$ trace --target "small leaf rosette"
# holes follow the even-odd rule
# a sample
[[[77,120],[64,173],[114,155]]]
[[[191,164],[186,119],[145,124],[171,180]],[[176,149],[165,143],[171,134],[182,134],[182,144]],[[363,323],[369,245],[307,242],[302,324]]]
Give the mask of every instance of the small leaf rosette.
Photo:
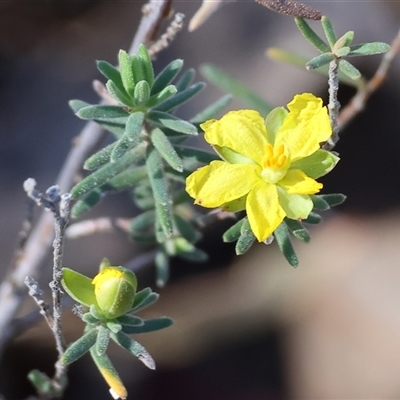
[[[105,320],[110,319],[114,319],[127,313],[132,307],[136,293],[137,285],[137,280],[135,274],[126,268],[119,266],[110,266],[108,260],[103,260],[100,266],[100,272],[95,276],[93,280],[75,271],[68,268],[63,268],[63,275],[62,284],[67,293],[77,302],[88,307],[94,306],[96,310]]]
[[[222,161],[214,161],[191,174],[186,181],[186,191],[195,199],[195,203],[207,208],[219,207],[232,212],[246,210],[250,227],[258,241],[266,241],[286,218],[297,220],[307,219],[313,208],[313,202],[311,196],[319,192],[323,185],[315,180],[331,171],[340,159],[334,154],[319,147],[331,136],[332,131],[327,110],[322,104],[322,100],[309,93],[297,95],[288,105],[288,111],[283,108],[276,108],[270,112],[265,120],[256,110],[242,110],[229,112],[219,120],[209,120],[200,126],[205,132],[205,139],[221,157]]]

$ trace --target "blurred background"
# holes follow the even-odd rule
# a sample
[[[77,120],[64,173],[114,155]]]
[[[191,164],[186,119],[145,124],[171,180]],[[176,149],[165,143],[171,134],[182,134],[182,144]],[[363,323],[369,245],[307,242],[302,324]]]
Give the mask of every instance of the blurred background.
[[[133,399],[211,399],[226,400],[325,399],[357,399],[400,398],[400,181],[399,177],[400,119],[399,62],[397,58],[385,83],[368,103],[364,111],[347,126],[337,147],[342,161],[324,181],[324,192],[341,192],[348,196],[347,202],[325,217],[323,223],[311,229],[312,241],[308,245],[294,243],[301,263],[297,269],[290,267],[275,246],[256,245],[245,256],[235,257],[232,246],[222,243],[220,238],[227,226],[222,224],[207,232],[201,245],[210,255],[209,263],[192,265],[178,261],[173,264],[171,284],[159,291],[161,299],[142,316],[168,315],[176,320],[171,328],[137,338],[156,359],[157,371],[151,371],[118,349],[112,348],[112,358]],[[5,275],[27,205],[22,183],[28,177],[36,178],[41,191],[53,184],[72,143],[84,125],[69,109],[67,101],[75,98],[94,103],[99,100],[91,88],[92,79],[101,79],[94,62],[100,58],[116,64],[118,49],[128,49],[140,18],[143,1],[14,1],[0,2],[0,205],[0,277]],[[196,68],[205,61],[213,63],[241,80],[274,105],[284,105],[297,93],[309,91],[327,98],[327,82],[323,77],[266,59],[265,49],[276,45],[311,57],[317,54],[298,32],[292,18],[274,13],[253,1],[228,2],[195,32],[183,31],[166,51],[160,53],[156,61],[157,71],[174,58],[184,58],[186,67]],[[23,399],[33,393],[26,379],[28,370],[37,368],[52,374],[55,354],[52,336],[44,322],[40,322],[10,343],[0,364],[0,393],[10,400]],[[399,29],[400,7],[398,2],[336,1],[304,1],[331,18],[339,36],[349,30],[355,30],[355,42],[382,41],[390,43]],[[115,265],[125,265],[143,249],[116,231],[66,243],[64,264],[93,276],[101,259],[106,256]],[[108,389],[89,357],[83,357],[70,368],[70,384],[64,399],[109,399]],[[129,201],[123,195],[104,200],[90,215],[133,216]],[[190,117],[222,94],[210,86],[183,110],[182,117]],[[68,342],[81,335],[83,326],[71,312],[65,312],[64,325]],[[201,1],[174,1],[173,8],[190,19],[201,5]],[[355,61],[365,76],[371,77],[380,61],[380,55]],[[154,270],[140,272],[139,285],[154,287]],[[339,99],[345,106],[355,91],[343,85]],[[34,301],[27,299],[20,315],[35,309]],[[42,288],[46,289],[51,273],[48,259],[48,275],[42,277]],[[246,107],[235,101],[231,108]],[[317,21],[311,26],[321,29]]]

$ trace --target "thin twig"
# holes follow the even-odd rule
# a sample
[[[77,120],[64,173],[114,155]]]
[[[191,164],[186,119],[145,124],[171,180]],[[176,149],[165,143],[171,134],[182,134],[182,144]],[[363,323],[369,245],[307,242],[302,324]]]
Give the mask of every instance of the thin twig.
[[[332,129],[332,135],[325,144],[323,148],[327,150],[331,150],[335,146],[339,139],[339,133],[338,118],[340,106],[337,96],[339,87],[338,70],[338,61],[335,59],[330,62],[329,67],[329,76],[328,80],[329,92],[329,99],[328,108],[330,121]]]
[[[13,334],[13,328],[11,322],[26,294],[24,283],[25,277],[29,275],[38,276],[40,268],[44,267],[44,260],[50,249],[53,237],[52,228],[52,218],[49,213],[43,212],[26,243],[22,253],[11,273],[7,275],[5,279],[0,286],[0,302],[1,306],[0,321],[0,353],[6,342]],[[96,146],[97,142],[101,139],[103,130],[100,126],[91,121],[84,128],[76,140],[66,160],[58,177],[57,181],[61,191],[66,193],[72,186],[75,178],[88,155]],[[148,4],[151,8],[151,12],[144,14],[130,49],[130,53],[135,53],[140,43],[147,44],[154,35],[172,0],[150,0]]]
[[[392,64],[394,59],[400,51],[400,29],[391,44],[391,49],[386,53],[385,53],[379,66],[375,74],[361,90],[357,92],[350,102],[344,107],[340,113],[338,121],[338,125],[340,129],[342,128],[361,111],[363,110],[368,99],[382,84],[386,78],[390,67]]]

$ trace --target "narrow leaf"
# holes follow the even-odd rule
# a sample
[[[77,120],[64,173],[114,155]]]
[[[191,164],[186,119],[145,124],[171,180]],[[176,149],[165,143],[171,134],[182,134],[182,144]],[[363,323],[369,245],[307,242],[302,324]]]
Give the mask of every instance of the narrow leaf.
[[[155,363],[152,357],[142,345],[136,341],[132,339],[126,334],[123,332],[119,332],[117,333],[111,333],[111,338],[120,346],[127,350],[141,361],[150,369],[155,369]]]
[[[298,258],[295,252],[290,240],[288,228],[286,224],[281,223],[278,227],[274,232],[275,239],[281,251],[291,266],[296,267],[298,266]]]
[[[176,249],[176,255],[181,258],[188,261],[193,262],[198,262],[196,263],[204,262],[209,260],[209,257],[207,253],[202,250],[197,248],[193,246],[193,249],[190,251],[184,251],[180,249]]]
[[[189,87],[194,80],[196,73],[196,71],[192,68],[190,68],[182,73],[175,85],[179,92]]]
[[[234,97],[230,94],[226,94],[213,103],[202,111],[190,119],[190,122],[196,124],[202,123],[210,119],[215,117],[218,113],[225,109],[231,102]]]
[[[188,242],[192,243],[196,243],[202,236],[201,234],[193,225],[187,218],[183,218],[179,215],[175,214],[175,216],[174,216],[176,228],[178,231]]]
[[[331,51],[330,47],[320,38],[303,18],[295,18],[295,22],[298,28],[305,38],[315,47],[322,53],[326,53]]]
[[[169,279],[170,266],[169,263],[169,257],[166,253],[165,251],[159,250],[156,254],[155,258],[156,274],[156,283],[157,287],[165,287],[165,286]]]
[[[150,97],[150,98],[146,104],[147,108],[153,108],[167,100],[173,96],[178,92],[177,88],[173,85],[169,85],[164,88],[164,89]]]
[[[99,105],[92,105],[80,109],[76,114],[79,118],[87,120],[94,120],[111,122],[118,123],[125,123],[129,115],[123,108],[119,106]]]
[[[202,163],[207,164],[214,160],[219,159],[217,155],[200,149],[188,147],[178,146],[174,148],[178,154],[185,162],[189,161],[193,163]]]
[[[329,203],[323,199],[323,197],[319,195],[311,195],[310,197],[313,202],[314,208],[314,209],[322,211],[325,211],[330,209]]]
[[[97,328],[98,331],[96,343],[96,351],[98,355],[101,355],[105,353],[108,347],[110,336],[110,330],[106,327],[100,324]]]
[[[159,296],[156,292],[152,292],[151,288],[148,287],[136,293],[134,301],[132,308],[129,312],[136,312],[154,303],[158,300]]]
[[[241,233],[241,234],[236,244],[235,249],[237,255],[241,255],[247,252],[256,240],[254,234],[251,229],[249,222],[247,218],[244,218],[240,229]]]
[[[85,107],[90,106],[90,104],[86,102],[79,100],[73,99],[75,100],[70,100],[68,103],[70,107],[74,112],[75,113],[77,113],[80,109]]]
[[[346,196],[342,194],[338,193],[334,194],[325,194],[317,196],[319,197],[319,198],[324,200],[330,207],[336,206],[341,204],[346,200]]]
[[[351,79],[356,80],[361,78],[361,74],[359,70],[346,60],[345,59],[341,59],[339,62],[339,68],[341,71],[343,73],[351,78]]]
[[[89,170],[94,170],[109,162],[112,151],[115,146],[116,143],[112,143],[91,156],[86,160],[83,166],[84,169]]]
[[[294,220],[289,218],[285,218],[284,222],[295,237],[300,240],[306,243],[310,242],[310,235],[308,231],[302,224],[300,221]]]
[[[238,221],[225,232],[222,237],[224,242],[233,242],[237,240],[238,240],[241,235],[241,230],[242,226],[245,221],[245,218],[242,219]]]
[[[173,320],[171,318],[167,317],[159,317],[157,318],[150,319],[146,320],[143,320],[144,324],[142,326],[134,327],[123,327],[123,331],[127,334],[134,334],[145,333],[154,331],[166,328],[172,325],[173,324]]]
[[[136,55],[129,55],[134,79],[135,85],[139,82],[145,80],[144,67],[143,69],[142,60]]]
[[[141,61],[142,65],[144,78],[148,83],[150,87],[152,87],[154,80],[154,72],[152,62],[149,55],[147,48],[142,44],[141,44],[138,49],[138,50],[137,54]]]
[[[315,57],[306,63],[306,69],[308,70],[312,70],[328,64],[333,60],[335,59],[335,56],[331,53],[324,53],[320,55]]]
[[[247,87],[243,83],[229,75],[222,70],[210,64],[203,64],[200,68],[201,72],[209,81],[222,90],[231,94],[240,99],[250,107],[256,109],[263,115],[267,114],[274,108],[262,98]]]
[[[118,174],[113,178],[108,181],[106,185],[106,189],[109,190],[121,191],[133,186],[148,176],[147,171],[145,166],[137,166],[135,165],[128,168],[122,172]]]
[[[161,91],[172,82],[172,81],[177,75],[180,71],[183,65],[183,60],[179,59],[173,61],[164,68],[156,77],[153,84],[151,91],[151,96]]]
[[[156,214],[155,210],[152,209],[144,212],[135,217],[131,219],[130,226],[130,231],[131,233],[140,234],[140,232],[149,228],[150,227],[154,227],[155,222]]]
[[[126,93],[122,82],[121,75],[118,69],[111,64],[106,61],[100,60],[101,61],[97,61],[97,67],[100,72],[109,80],[113,82],[116,87],[121,91],[122,91]]]
[[[145,104],[146,104],[150,97],[150,87],[147,81],[143,80],[141,80],[135,85],[134,94],[134,100],[135,104],[139,107]]]
[[[135,83],[131,59],[126,51],[120,50],[118,55],[120,72],[122,82],[125,90],[127,94],[131,97],[133,96]]]
[[[343,47],[347,47],[350,45],[354,38],[354,31],[348,31],[338,39],[333,47],[333,50],[335,50],[339,49]]]
[[[125,326],[132,327],[143,326],[144,324],[143,319],[139,317],[131,315],[123,315],[117,318],[118,323]]]
[[[188,122],[170,114],[155,110],[153,110],[148,113],[147,118],[156,125],[168,128],[174,131],[186,134],[193,135],[197,135],[197,128],[192,123]]]
[[[313,224],[317,224],[321,222],[322,218],[320,215],[314,212],[311,212],[307,218],[302,221],[304,223]]]
[[[322,26],[326,37],[332,49],[337,41],[337,38],[334,31],[333,27],[330,20],[325,16],[322,16],[321,21]]]
[[[367,43],[350,46],[351,54],[350,52],[349,56],[359,56],[372,55],[384,53],[390,50],[390,45],[380,42],[374,42],[370,43]]]
[[[134,107],[134,103],[131,96],[128,95],[125,90],[120,90],[117,86],[113,81],[110,80],[106,82],[106,87],[111,96],[115,99],[121,103],[126,105],[129,107]]]
[[[92,346],[96,343],[98,332],[97,328],[93,328],[87,332],[81,337],[70,345],[65,351],[61,359],[61,362],[66,365],[68,365],[72,363],[81,357],[89,351]]]
[[[99,203],[103,196],[103,192],[101,189],[97,188],[92,191],[86,196],[82,200],[78,200],[74,205],[71,210],[71,216],[72,218],[76,218],[80,216],[91,209],[92,208]]]
[[[183,170],[183,164],[181,159],[170,142],[161,129],[157,128],[150,133],[150,138],[153,144],[167,163],[175,170],[182,172]]]

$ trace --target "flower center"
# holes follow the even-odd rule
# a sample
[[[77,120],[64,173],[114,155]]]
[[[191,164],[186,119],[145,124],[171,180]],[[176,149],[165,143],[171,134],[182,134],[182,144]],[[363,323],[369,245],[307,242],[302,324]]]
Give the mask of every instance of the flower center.
[[[275,184],[282,179],[285,175],[290,164],[290,159],[288,150],[285,145],[281,143],[274,147],[274,146],[268,143],[265,147],[265,155],[262,164],[263,169],[261,173],[264,180],[271,184]]]

